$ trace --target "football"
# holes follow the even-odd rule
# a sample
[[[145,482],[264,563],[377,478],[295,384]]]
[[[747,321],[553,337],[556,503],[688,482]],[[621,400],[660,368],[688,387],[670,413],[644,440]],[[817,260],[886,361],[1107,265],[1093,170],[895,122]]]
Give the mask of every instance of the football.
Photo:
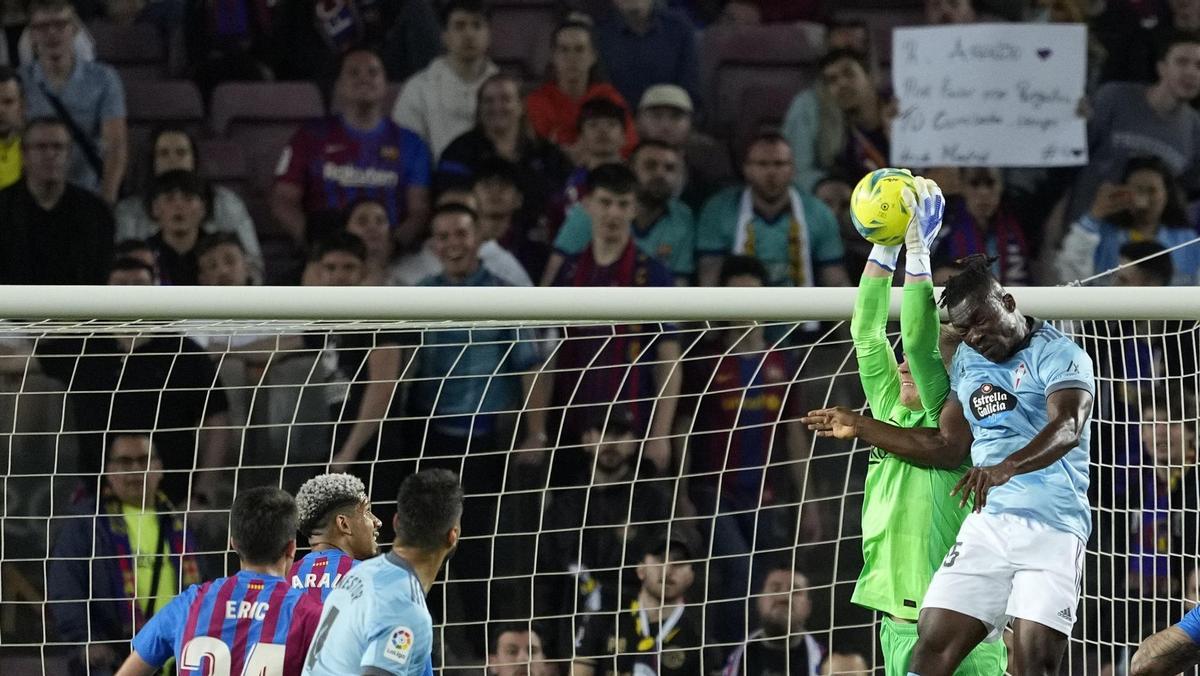
[[[900,245],[904,242],[906,231],[913,214],[904,200],[903,189],[914,190],[913,175],[906,169],[884,168],[873,171],[862,178],[852,192],[850,199],[850,212],[853,225],[864,238],[872,243],[888,246]]]

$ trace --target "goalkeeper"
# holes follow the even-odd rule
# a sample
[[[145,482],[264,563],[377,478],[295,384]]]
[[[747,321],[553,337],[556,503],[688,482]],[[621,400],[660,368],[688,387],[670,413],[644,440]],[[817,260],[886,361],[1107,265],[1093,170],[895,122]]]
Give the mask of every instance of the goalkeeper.
[[[862,523],[864,564],[851,601],[883,614],[880,636],[887,676],[905,676],[918,635],[916,622],[924,595],[934,573],[953,544],[960,526],[972,505],[961,506],[951,492],[970,465],[969,458],[955,471],[918,466],[876,447],[871,452],[866,476]],[[939,414],[951,387],[938,342],[940,328],[930,271],[930,250],[941,224],[944,202],[940,189],[931,179],[915,178],[916,193],[904,196],[914,216],[906,236],[906,271],[901,312],[901,331],[904,360],[898,366],[886,333],[892,279],[900,247],[875,245],[862,275],[851,328],[862,384],[873,416],[901,427],[938,427]],[[1002,641],[979,644],[962,663],[955,674],[977,676],[1002,676],[1006,666],[1006,651]]]

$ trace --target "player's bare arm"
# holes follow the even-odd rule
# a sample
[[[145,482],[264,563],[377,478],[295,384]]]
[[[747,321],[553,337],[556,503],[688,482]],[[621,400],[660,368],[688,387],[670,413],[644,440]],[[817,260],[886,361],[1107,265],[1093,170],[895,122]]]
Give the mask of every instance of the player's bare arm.
[[[1174,625],[1154,634],[1144,640],[1132,658],[1129,672],[1130,676],[1173,676],[1188,670],[1200,664],[1200,647],[1182,630]]]
[[[961,494],[960,506],[965,505],[973,493],[975,497],[975,511],[980,511],[986,504],[987,494],[990,488],[1004,484],[1015,475],[1036,471],[1044,468],[1059,460],[1078,444],[1089,418],[1093,399],[1090,393],[1080,389],[1065,389],[1053,393],[1047,397],[1047,408],[1049,423],[1024,447],[997,465],[970,468],[955,487],[953,494]]]
[[[844,407],[833,407],[811,411],[801,420],[819,437],[850,439],[857,438],[873,446],[885,448],[888,452],[920,465],[948,469],[958,468],[969,454],[973,438],[959,402],[953,398],[947,398],[940,415],[938,428],[901,428],[852,411]]]

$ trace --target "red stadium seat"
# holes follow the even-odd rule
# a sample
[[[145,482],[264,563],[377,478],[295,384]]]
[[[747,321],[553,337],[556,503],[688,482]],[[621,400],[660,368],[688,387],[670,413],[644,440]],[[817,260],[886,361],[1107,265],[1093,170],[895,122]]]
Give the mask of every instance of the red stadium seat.
[[[745,92],[752,87],[764,87],[795,92],[808,85],[816,75],[816,64],[824,50],[824,27],[814,24],[799,23],[783,25],[742,26],[715,26],[706,31],[700,41],[701,76],[706,95],[705,105],[707,126],[712,133],[726,138],[731,135]]]

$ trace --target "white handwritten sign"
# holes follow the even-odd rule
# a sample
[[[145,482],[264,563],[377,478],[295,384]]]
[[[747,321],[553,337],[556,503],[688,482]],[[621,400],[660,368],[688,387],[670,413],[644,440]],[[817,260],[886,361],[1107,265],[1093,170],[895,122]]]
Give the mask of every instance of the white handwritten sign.
[[[890,138],[891,163],[903,167],[950,166],[1066,166],[1087,164],[1086,125],[1076,112],[1084,93],[1086,61],[1086,31],[1083,24],[976,24],[966,25],[895,29],[893,43],[893,84],[899,107]]]

